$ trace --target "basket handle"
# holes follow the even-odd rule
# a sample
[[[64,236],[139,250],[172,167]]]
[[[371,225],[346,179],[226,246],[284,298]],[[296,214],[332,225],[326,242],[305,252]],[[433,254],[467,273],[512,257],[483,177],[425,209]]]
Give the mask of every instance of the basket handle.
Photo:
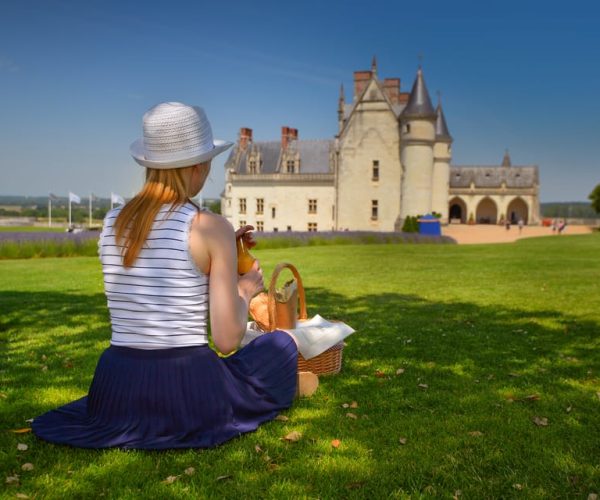
[[[278,264],[274,269],[268,291],[268,302],[269,324],[273,329],[275,322],[276,313],[275,308],[275,290],[277,279],[283,269],[288,268],[293,274],[297,282],[300,310],[298,319],[308,319],[305,298],[305,293],[302,280],[298,271],[294,265],[290,263],[283,262]]]

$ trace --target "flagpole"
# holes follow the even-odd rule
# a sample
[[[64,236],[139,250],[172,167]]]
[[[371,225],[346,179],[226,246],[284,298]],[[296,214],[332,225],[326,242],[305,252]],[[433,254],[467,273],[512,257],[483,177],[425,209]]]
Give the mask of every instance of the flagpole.
[[[90,193],[89,204],[89,227],[93,226],[92,225],[92,199],[93,193]]]
[[[111,196],[110,207],[111,211],[113,208],[113,194],[111,191]]]
[[[70,230],[71,227],[71,197],[69,193],[69,206],[68,215],[69,219],[68,224]]]
[[[48,201],[48,227],[50,228],[52,227],[51,218],[52,213],[51,210],[51,199],[49,196]]]

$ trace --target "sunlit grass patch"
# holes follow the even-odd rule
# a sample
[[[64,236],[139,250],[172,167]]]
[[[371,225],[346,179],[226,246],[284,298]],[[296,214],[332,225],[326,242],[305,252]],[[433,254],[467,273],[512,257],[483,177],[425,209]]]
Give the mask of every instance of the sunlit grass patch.
[[[0,415],[6,431],[0,434],[0,465],[5,477],[18,473],[20,485],[5,485],[8,499],[19,493],[42,498],[333,498],[418,498],[423,497],[462,498],[586,498],[589,493],[600,493],[600,441],[595,438],[600,428],[600,292],[600,235],[522,241],[513,245],[458,246],[454,245],[325,245],[255,250],[267,277],[277,262],[292,261],[305,281],[309,313],[346,321],[358,331],[347,339],[341,374],[323,378],[316,396],[298,401],[283,414],[288,420],[273,421],[216,449],[155,452],[82,450],[48,444],[29,434],[19,435],[8,432],[28,425],[24,420],[86,394],[99,354],[109,345],[110,329],[98,258],[19,260],[0,262],[0,337],[3,359],[0,369]],[[294,431],[301,435],[294,443],[283,438]],[[35,469],[26,473],[20,467],[30,461]],[[28,444],[28,451],[17,451],[17,443]]]

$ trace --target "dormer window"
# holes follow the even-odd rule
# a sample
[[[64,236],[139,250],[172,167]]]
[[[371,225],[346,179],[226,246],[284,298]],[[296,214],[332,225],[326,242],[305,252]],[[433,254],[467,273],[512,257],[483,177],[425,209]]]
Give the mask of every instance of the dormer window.
[[[294,173],[295,169],[295,161],[293,160],[287,160],[286,165],[286,173]]]
[[[252,174],[256,174],[257,172],[257,164],[256,159],[250,159],[249,162],[249,173]]]

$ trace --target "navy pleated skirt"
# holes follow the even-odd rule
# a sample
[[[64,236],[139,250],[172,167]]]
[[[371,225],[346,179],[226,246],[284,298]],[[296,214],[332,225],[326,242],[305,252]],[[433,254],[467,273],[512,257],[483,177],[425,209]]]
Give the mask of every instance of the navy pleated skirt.
[[[159,350],[147,350],[110,346],[100,357],[88,395],[80,399],[35,418],[32,425],[33,431],[38,437],[51,442],[85,448],[161,449],[213,447],[244,433],[256,430],[259,425],[274,418],[282,410],[290,407],[296,391],[297,351],[295,342],[285,332],[274,332],[261,336],[230,357],[221,358],[207,346],[178,348]]]

